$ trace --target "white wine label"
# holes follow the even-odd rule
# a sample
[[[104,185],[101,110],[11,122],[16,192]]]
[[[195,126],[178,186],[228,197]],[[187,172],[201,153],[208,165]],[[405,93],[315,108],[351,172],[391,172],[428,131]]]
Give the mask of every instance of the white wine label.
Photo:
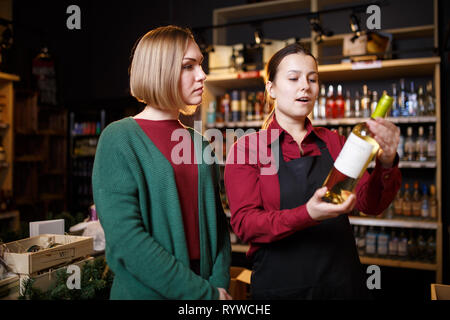
[[[341,151],[334,164],[334,167],[342,173],[356,180],[369,159],[372,153],[373,145],[365,141],[353,133],[351,133],[345,143]]]

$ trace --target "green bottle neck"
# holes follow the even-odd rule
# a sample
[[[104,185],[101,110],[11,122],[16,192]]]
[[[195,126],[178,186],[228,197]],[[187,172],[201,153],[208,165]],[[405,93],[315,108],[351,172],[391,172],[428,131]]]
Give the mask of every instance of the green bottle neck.
[[[374,119],[380,117],[384,118],[387,114],[393,103],[393,97],[390,96],[386,94],[383,94],[383,95],[378,102],[377,106],[374,112],[372,113],[371,118]]]

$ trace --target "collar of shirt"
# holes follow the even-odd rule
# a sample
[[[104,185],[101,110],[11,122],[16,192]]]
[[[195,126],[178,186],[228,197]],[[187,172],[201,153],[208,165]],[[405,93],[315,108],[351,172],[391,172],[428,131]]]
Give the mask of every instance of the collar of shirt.
[[[321,131],[314,128],[309,118],[305,118],[305,125],[307,132],[301,144],[302,145],[303,155],[301,154],[300,149],[297,143],[289,133],[280,126],[276,119],[275,114],[267,128],[268,134],[270,137],[267,142],[268,145],[272,144],[278,138],[280,138],[283,154],[285,161],[289,161],[303,156],[315,156],[321,154],[319,149],[312,136],[312,134],[316,135],[317,137],[325,142],[328,140],[324,137]]]

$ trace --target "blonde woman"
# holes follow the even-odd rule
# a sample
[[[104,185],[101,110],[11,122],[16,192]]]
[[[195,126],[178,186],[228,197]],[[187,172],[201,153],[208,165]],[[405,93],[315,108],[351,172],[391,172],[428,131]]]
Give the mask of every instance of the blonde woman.
[[[190,31],[176,26],[167,26],[151,30],[140,39],[135,48],[130,69],[130,81],[131,95],[147,105],[141,113],[112,123],[102,132],[96,154],[93,171],[93,185],[94,199],[100,221],[105,231],[107,262],[115,275],[110,299],[231,299],[226,290],[229,284],[230,244],[226,221],[218,191],[218,169],[201,160],[204,149],[210,146],[194,129],[184,127],[178,120],[179,113],[192,114],[202,100],[203,85],[206,78],[201,66],[203,57]],[[181,143],[173,137],[187,136],[181,152],[174,152],[174,148]]]

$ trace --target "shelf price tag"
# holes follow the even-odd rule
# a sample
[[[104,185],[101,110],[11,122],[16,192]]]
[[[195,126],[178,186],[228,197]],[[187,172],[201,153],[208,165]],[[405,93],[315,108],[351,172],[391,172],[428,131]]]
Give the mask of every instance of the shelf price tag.
[[[373,69],[376,68],[380,68],[382,67],[382,63],[380,60],[376,60],[374,61],[360,61],[352,63],[352,70]]]
[[[258,78],[260,77],[260,71],[256,70],[257,71],[252,71],[242,72],[238,73],[237,78],[240,79]]]

